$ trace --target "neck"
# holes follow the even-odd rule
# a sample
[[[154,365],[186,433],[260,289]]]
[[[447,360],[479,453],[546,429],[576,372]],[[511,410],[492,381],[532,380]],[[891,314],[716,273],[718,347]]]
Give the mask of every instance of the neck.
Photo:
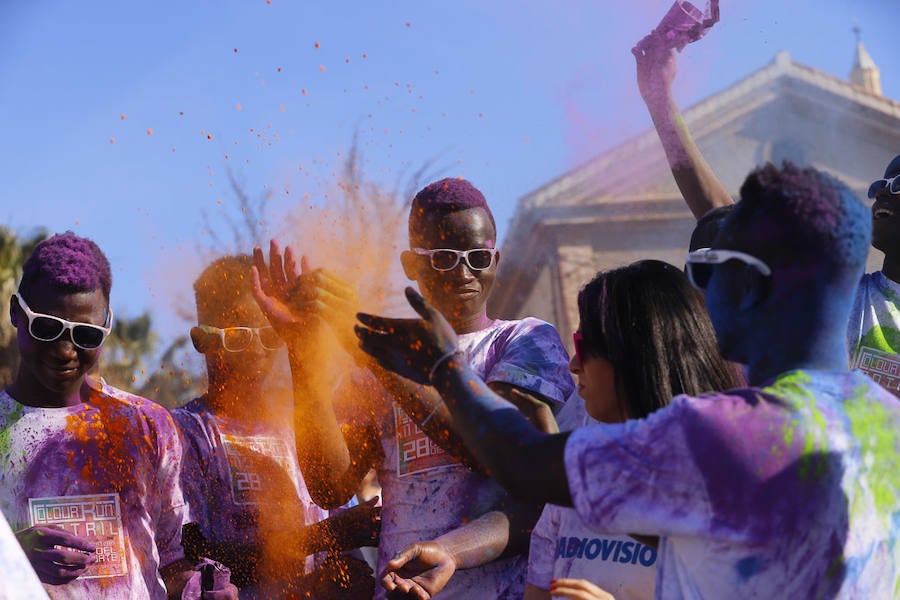
[[[846,341],[842,331],[835,333],[823,333],[809,335],[784,333],[776,339],[770,339],[768,344],[758,344],[762,349],[755,357],[751,357],[746,366],[747,381],[750,385],[757,386],[773,379],[782,373],[794,370],[845,371],[849,369]],[[785,340],[797,340],[789,343]]]
[[[82,393],[84,378],[80,378],[77,382],[73,382],[72,386],[68,390],[60,392],[49,390],[32,379],[23,375],[20,370],[15,381],[9,387],[7,391],[16,401],[23,405],[42,408],[60,408],[70,406],[75,406],[83,402]]]
[[[475,316],[467,319],[451,322],[452,327],[457,334],[464,334],[478,331],[488,328],[492,322],[492,319],[488,318],[486,312],[482,312]]]
[[[892,281],[900,283],[900,257],[895,254],[890,255],[886,254],[882,266],[882,271],[886,277]]]
[[[208,390],[205,398],[207,405],[212,412],[218,415],[239,420],[257,420],[260,408],[257,401],[260,396],[260,386],[237,381],[231,378],[216,377],[210,374]]]

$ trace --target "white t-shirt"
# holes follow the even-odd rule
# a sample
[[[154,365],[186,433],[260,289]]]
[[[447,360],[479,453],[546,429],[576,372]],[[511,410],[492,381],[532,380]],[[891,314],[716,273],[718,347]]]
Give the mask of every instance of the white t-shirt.
[[[99,540],[98,560],[85,575],[63,586],[45,585],[46,592],[54,599],[112,598],[125,600],[166,598],[166,590],[158,569],[182,558],[181,529],[185,510],[179,480],[181,453],[179,438],[169,413],[162,406],[103,384],[100,389],[91,388],[89,400],[75,406],[59,408],[39,408],[20,405],[4,391],[0,393],[0,454],[4,462],[4,476],[0,478],[0,509],[16,531],[35,525],[57,525],[75,534]]]
[[[378,574],[397,551],[414,542],[432,540],[496,508],[506,493],[498,483],[466,468],[429,439],[399,408],[385,401],[374,418],[380,437],[385,458],[377,469],[383,496],[382,528],[378,554]],[[486,382],[506,382],[543,395],[560,408],[575,387],[568,369],[568,356],[553,325],[533,318],[518,321],[496,321],[484,330],[459,336],[459,347],[479,376]],[[524,591],[525,555],[495,561],[479,567],[457,571],[446,586],[436,597],[441,600],[459,598],[467,600],[511,598],[519,599]],[[351,421],[355,425],[372,424],[371,415],[356,415],[363,420]],[[386,590],[380,585],[376,585],[376,598],[385,598]]]
[[[585,579],[597,585],[614,596],[618,600],[645,600],[653,597],[655,589],[657,550],[625,535],[612,535],[595,530],[586,524],[573,508],[547,504],[531,535],[528,559],[527,583],[548,591],[551,580],[563,578]],[[583,400],[576,392],[570,397],[558,419],[561,430],[566,431],[599,423],[586,413]]]
[[[858,287],[848,326],[847,341],[851,367],[860,369],[896,396],[900,397],[900,308],[897,303],[900,298],[900,283],[894,282],[887,278],[882,271],[863,275]]]
[[[859,372],[790,371],[764,387],[739,389],[695,398],[681,396],[645,419],[587,427],[571,433],[565,452],[566,470],[574,505],[587,524],[606,531],[660,536],[656,598],[892,598],[900,584],[900,412],[898,400]]]

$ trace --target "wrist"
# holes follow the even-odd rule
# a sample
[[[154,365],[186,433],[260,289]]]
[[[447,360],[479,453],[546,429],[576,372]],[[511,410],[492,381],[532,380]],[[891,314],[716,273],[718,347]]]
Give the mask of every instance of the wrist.
[[[462,352],[457,348],[445,353],[434,362],[428,374],[427,380],[429,384],[434,385],[434,379],[442,370],[446,370],[447,366],[455,363],[462,358]]]

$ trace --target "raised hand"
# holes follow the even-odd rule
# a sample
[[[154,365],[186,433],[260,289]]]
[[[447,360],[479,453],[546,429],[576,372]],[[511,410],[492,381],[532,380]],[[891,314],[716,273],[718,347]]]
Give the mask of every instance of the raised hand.
[[[418,600],[428,600],[443,589],[456,570],[456,562],[450,553],[442,544],[432,541],[412,543],[395,555],[393,559],[387,563],[381,582],[388,591],[389,598],[410,598]]]
[[[614,596],[589,581],[582,579],[558,579],[551,582],[550,592],[553,597],[566,598],[573,600],[615,600]]]
[[[362,350],[371,356],[384,368],[421,384],[429,384],[430,377],[438,363],[453,356],[458,346],[456,333],[444,317],[410,286],[405,289],[409,303],[423,319],[402,319],[381,317],[362,313],[357,314],[359,324],[354,328]]]
[[[674,48],[664,42],[658,34],[654,31],[638,42],[632,50],[636,60],[638,85],[642,98],[651,108],[660,107],[665,107],[667,101],[671,98],[673,82],[677,71],[677,64]]]
[[[298,267],[292,247],[287,247],[283,255],[277,240],[271,240],[270,245],[268,266],[261,248],[254,248],[252,275],[253,281],[252,291],[255,300],[273,327],[283,336],[302,330],[305,326],[309,326],[315,317],[315,302],[317,294],[312,277],[304,271],[306,264],[304,259]]]
[[[88,566],[96,561],[96,544],[92,541],[52,526],[34,526],[20,531],[15,534],[37,575],[42,582],[53,585],[62,585],[75,580],[85,572]]]

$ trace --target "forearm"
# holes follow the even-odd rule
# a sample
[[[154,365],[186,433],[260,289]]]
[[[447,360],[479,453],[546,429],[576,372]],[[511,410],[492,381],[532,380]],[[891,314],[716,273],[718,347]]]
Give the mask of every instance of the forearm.
[[[433,540],[444,546],[455,561],[457,569],[468,569],[486,564],[500,557],[506,549],[509,541],[510,523],[507,515],[500,511],[492,511],[474,520]]]
[[[194,573],[193,566],[185,558],[160,568],[160,574],[166,587],[168,599],[181,599],[184,588],[188,581]]]
[[[346,478],[353,470],[353,462],[332,404],[331,389],[322,374],[324,370],[306,349],[294,344],[288,348],[291,368],[294,402],[295,433],[298,463],[313,500],[322,507],[334,507],[343,504],[355,488]]]
[[[571,505],[563,461],[564,447],[568,434],[547,435],[539,431],[512,405],[494,392],[462,361],[451,360],[438,367],[432,382],[443,398],[466,445],[490,474],[518,498],[565,505]]]
[[[733,200],[708,164],[691,136],[683,117],[670,93],[660,94],[652,98],[644,98],[663,148],[675,181],[685,201],[695,217],[699,218],[714,208],[731,204]]]
[[[457,458],[467,466],[477,471],[484,472],[483,468],[464,444],[462,437],[455,430],[455,424],[440,394],[433,387],[420,385],[374,365],[379,379],[391,395],[400,405],[407,414],[423,431],[433,441],[445,451]]]

